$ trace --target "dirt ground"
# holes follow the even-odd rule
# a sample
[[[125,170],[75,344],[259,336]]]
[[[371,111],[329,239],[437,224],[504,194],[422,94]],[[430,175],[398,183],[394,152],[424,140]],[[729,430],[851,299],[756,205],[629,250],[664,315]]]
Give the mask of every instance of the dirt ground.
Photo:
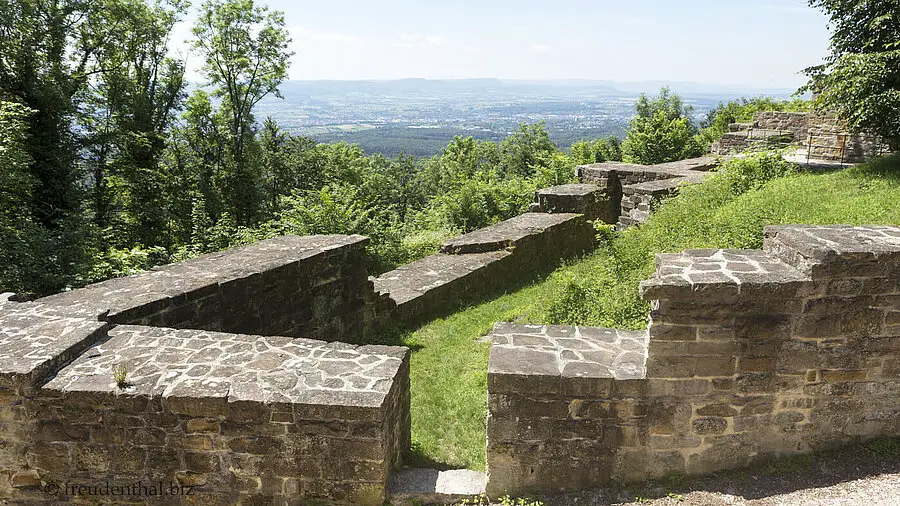
[[[849,506],[853,505],[874,506],[900,506],[900,439],[894,438],[813,456],[807,455],[778,460],[752,469],[720,473],[708,477],[688,479],[671,479],[639,486],[597,490],[539,498],[545,506],[585,506],[592,505],[708,506],[732,505],[741,506]]]

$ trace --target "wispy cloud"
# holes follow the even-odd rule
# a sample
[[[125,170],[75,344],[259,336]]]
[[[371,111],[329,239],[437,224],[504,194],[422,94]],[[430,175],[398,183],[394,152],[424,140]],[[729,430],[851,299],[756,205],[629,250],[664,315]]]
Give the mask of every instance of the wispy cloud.
[[[548,54],[552,52],[552,50],[550,46],[543,44],[532,44],[530,47],[531,51],[537,54]]]

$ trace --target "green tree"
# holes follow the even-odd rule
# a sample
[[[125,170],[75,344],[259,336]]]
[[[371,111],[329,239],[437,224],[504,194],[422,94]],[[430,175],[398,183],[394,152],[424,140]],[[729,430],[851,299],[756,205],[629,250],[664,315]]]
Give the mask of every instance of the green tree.
[[[499,145],[500,153],[500,166],[504,173],[512,175],[526,176],[533,175],[539,162],[558,150],[551,140],[543,122],[534,124],[520,124],[517,130],[503,140]]]
[[[84,90],[89,76],[96,72],[94,55],[115,28],[104,21],[102,11],[105,2],[88,2],[81,0],[17,0],[0,2],[0,100],[19,102],[33,111],[27,118],[27,139],[23,145],[31,160],[29,171],[35,183],[29,202],[33,215],[44,226],[54,228],[70,214],[77,211],[80,204],[78,150],[76,138],[70,127],[78,110],[78,96]]]
[[[260,172],[258,165],[246,148],[254,142],[253,117],[252,112],[255,105],[266,96],[271,94],[280,97],[278,87],[287,75],[288,62],[292,52],[288,51],[289,38],[282,12],[255,5],[252,0],[209,0],[203,4],[193,32],[195,37],[194,46],[205,57],[204,74],[211,84],[215,86],[215,95],[222,98],[222,107],[228,119],[229,150],[227,157],[229,202],[238,224],[247,224],[256,221],[261,207]]]
[[[573,162],[577,165],[597,163],[601,163],[609,161],[622,161],[621,140],[617,137],[611,136],[603,139],[596,139],[592,141],[586,140],[581,140],[573,143],[571,151]]]
[[[693,111],[692,107],[686,106],[678,95],[663,86],[659,95],[651,100],[643,93],[635,103],[636,115],[630,122],[626,138],[622,144],[623,161],[650,165],[668,162],[700,156],[703,152],[703,148],[695,137],[699,131],[690,117]]]
[[[29,262],[31,240],[37,228],[31,221],[29,203],[34,184],[29,172],[31,160],[26,148],[27,142],[27,116],[34,112],[18,103],[0,101],[0,253],[4,260],[0,264],[0,291],[21,289],[24,283],[25,271]]]
[[[102,71],[93,82],[86,104],[91,106],[87,114],[82,114],[82,124],[88,134],[84,144],[93,155],[87,161],[92,173],[92,199],[95,223],[102,229],[116,223],[113,236],[122,247],[136,243],[146,245],[165,244],[170,236],[165,202],[169,196],[166,189],[168,175],[161,163],[170,127],[183,100],[183,63],[167,56],[169,35],[185,8],[180,2],[150,5],[142,0],[121,0],[109,5],[105,13],[121,27],[98,50],[97,59]]]
[[[810,81],[802,91],[813,91],[816,95],[815,103],[817,108],[834,111],[847,120],[853,130],[871,132],[881,136],[892,150],[900,150],[900,4],[894,0],[873,0],[862,2],[855,0],[810,0],[810,5],[824,11],[829,17],[832,30],[830,53],[826,58],[826,64],[805,69]]]

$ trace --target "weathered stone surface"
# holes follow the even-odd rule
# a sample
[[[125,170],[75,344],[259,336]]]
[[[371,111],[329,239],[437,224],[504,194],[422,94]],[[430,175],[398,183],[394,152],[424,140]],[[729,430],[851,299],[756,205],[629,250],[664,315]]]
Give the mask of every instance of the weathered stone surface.
[[[100,339],[108,325],[95,319],[76,317],[69,317],[55,311],[52,306],[35,303],[10,303],[0,311],[0,376],[16,378],[24,384],[33,385]]]
[[[553,229],[574,221],[578,221],[582,219],[579,215],[568,213],[559,214],[539,213],[526,213],[505,221],[469,233],[447,241],[442,246],[440,252],[450,254],[457,254],[480,253],[502,250],[508,248],[520,246],[523,240],[546,233],[552,233]]]
[[[486,477],[485,473],[469,470],[459,469],[440,471],[435,469],[415,468],[408,468],[397,472],[392,480],[390,491],[392,505],[399,506],[439,503],[446,503],[452,501],[459,501],[483,494],[485,491]]]
[[[535,194],[535,211],[549,213],[575,213],[584,215],[588,219],[594,220],[598,219],[607,223],[614,223],[618,216],[619,202],[614,202],[604,189],[594,184],[566,184],[540,190]]]
[[[649,217],[650,213],[662,199],[675,193],[680,186],[700,182],[706,177],[706,172],[717,165],[718,161],[710,156],[650,166],[612,162],[579,166],[576,170],[581,182],[595,185],[603,189],[607,204],[601,217],[604,222],[617,225],[619,229],[642,223]]]
[[[569,327],[497,324],[491,338],[492,343],[488,369],[488,375],[526,376],[531,375],[591,378],[638,379],[644,378],[647,347],[647,333],[612,329],[593,329],[584,333],[577,327]]]
[[[441,252],[386,273],[374,280],[374,286],[379,295],[389,297],[398,309],[392,316],[394,322],[409,326],[450,312],[463,304],[475,302],[489,296],[504,292],[556,267],[562,260],[586,253],[594,248],[596,232],[582,215],[570,214],[529,213],[448,241]]]
[[[203,255],[193,260],[163,266],[132,276],[113,279],[79,289],[43,298],[36,301],[70,315],[92,318],[105,313],[104,320],[119,324],[135,324],[243,333],[331,339],[359,342],[374,331],[374,323],[367,320],[367,304],[376,298],[373,287],[366,278],[364,261],[367,238],[360,236],[329,236],[284,236],[221,252]]]
[[[900,433],[898,368],[900,348],[894,317],[900,309],[897,280],[900,272],[900,227],[811,227],[769,227],[765,251],[697,250],[658,256],[656,276],[642,285],[644,298],[653,299],[643,380],[621,380],[611,373],[598,373],[597,359],[588,359],[580,335],[593,334],[597,343],[619,343],[620,330],[496,325],[488,382],[488,493],[498,493],[599,486],[609,479],[642,480],[674,473],[705,473],[747,465],[762,455],[785,454],[834,447],[864,438]],[[596,471],[590,476],[563,472],[555,459],[562,454]],[[559,372],[573,366],[592,373],[583,378],[568,378]]]
[[[230,403],[248,401],[258,403],[313,404],[381,407],[405,356],[405,348],[384,347],[383,354],[360,353],[360,348],[343,344],[284,337],[251,336],[200,331],[131,326],[119,326],[109,332],[110,339],[91,348],[71,364],[62,369],[44,388],[49,392],[95,392],[166,399],[187,399],[189,405],[216,397],[214,391]],[[125,367],[127,386],[120,389],[113,377],[114,366]],[[192,422],[196,428],[201,422]]]
[[[765,250],[781,257],[815,278],[830,277],[843,269],[852,272],[853,277],[878,277],[889,274],[889,268],[900,263],[900,232],[896,227],[882,226],[855,227],[847,225],[830,225],[828,226],[770,226],[765,229]]]
[[[365,237],[317,236],[279,238],[22,304],[0,296],[0,475],[0,497],[40,501],[40,483],[163,482],[196,488],[198,499],[170,498],[168,503],[232,504],[235,497],[253,496],[262,503],[318,498],[332,501],[383,500],[389,475],[410,443],[408,349],[384,346],[356,346],[308,339],[241,334],[243,328],[264,334],[319,335],[333,339],[362,339],[371,323],[371,305],[389,313],[392,309],[378,300],[363,268]]]
[[[775,286],[780,288],[808,281],[808,277],[795,267],[784,262],[779,258],[758,250],[689,250],[678,254],[660,254],[656,256],[657,271],[653,278],[641,283],[641,292],[644,297],[650,299],[676,299],[695,293],[700,294],[704,292],[718,296],[720,302],[731,300],[748,291],[756,291],[761,294]]]

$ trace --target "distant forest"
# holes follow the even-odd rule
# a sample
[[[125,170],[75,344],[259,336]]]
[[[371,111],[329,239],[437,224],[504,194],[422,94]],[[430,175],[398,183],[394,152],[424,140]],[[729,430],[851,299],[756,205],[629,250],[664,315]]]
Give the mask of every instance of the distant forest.
[[[456,136],[471,137],[477,140],[499,142],[512,132],[503,135],[492,132],[445,127],[435,128],[418,128],[387,126],[373,129],[347,133],[318,134],[313,136],[316,141],[325,143],[344,142],[360,145],[366,153],[380,153],[391,158],[403,154],[419,157],[429,157],[440,153]],[[552,125],[546,125],[550,138],[557,147],[566,152],[570,152],[571,146],[576,141],[610,136],[625,138],[625,124],[600,128],[577,130],[554,130]]]

